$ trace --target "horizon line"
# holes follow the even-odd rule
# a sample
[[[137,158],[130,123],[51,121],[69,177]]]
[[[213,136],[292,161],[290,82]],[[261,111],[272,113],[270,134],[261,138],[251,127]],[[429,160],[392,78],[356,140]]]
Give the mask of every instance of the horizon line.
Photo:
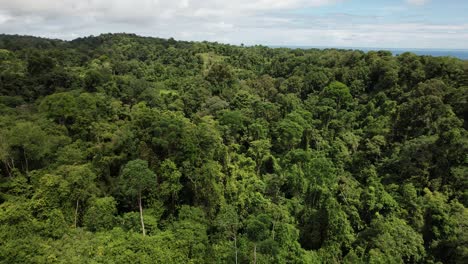
[[[231,43],[213,40],[199,40],[177,39],[173,37],[160,37],[152,35],[147,35],[134,33],[124,32],[109,32],[105,33],[100,33],[97,35],[92,34],[79,36],[69,39],[42,35],[22,34],[0,33],[0,35],[27,37],[31,37],[47,39],[52,40],[59,40],[67,42],[73,41],[82,38],[94,37],[98,37],[102,35],[111,34],[134,35],[140,37],[145,37],[162,39],[166,40],[173,39],[177,41],[198,42],[206,42],[229,45],[238,46],[252,47],[257,46],[263,46],[273,48],[285,48],[308,49],[340,49],[363,50],[361,49],[376,51],[394,50],[425,51],[461,51],[468,52],[468,48],[428,48],[406,47],[391,48],[389,47],[380,47],[374,46],[370,47],[362,46],[336,46],[332,45],[328,46],[308,44],[263,44],[259,43],[251,44],[246,44],[242,42],[238,43]]]

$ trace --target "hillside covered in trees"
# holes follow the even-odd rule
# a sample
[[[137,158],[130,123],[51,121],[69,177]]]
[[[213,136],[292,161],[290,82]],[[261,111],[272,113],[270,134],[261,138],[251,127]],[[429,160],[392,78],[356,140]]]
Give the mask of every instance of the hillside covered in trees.
[[[405,53],[395,57],[385,51],[374,52],[328,49],[273,49],[262,46],[246,47],[204,42],[186,42],[143,37],[127,34],[107,34],[66,41],[0,34],[0,263],[468,263],[468,122],[468,62],[453,58],[421,56]]]

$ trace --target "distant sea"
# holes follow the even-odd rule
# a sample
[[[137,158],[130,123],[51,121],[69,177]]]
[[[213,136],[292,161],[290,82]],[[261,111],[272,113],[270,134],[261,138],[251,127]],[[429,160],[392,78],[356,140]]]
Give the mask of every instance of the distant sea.
[[[314,48],[323,49],[330,49],[332,48],[350,50],[361,50],[365,52],[374,51],[384,50],[392,52],[392,54],[396,56],[405,52],[410,52],[419,55],[425,55],[437,57],[446,56],[455,57],[464,60],[468,60],[468,49],[404,49],[382,48],[371,48],[349,47],[325,47],[319,46],[321,47],[309,46],[288,46],[274,45],[269,47],[277,48],[284,47],[284,48],[303,49],[310,49]]]

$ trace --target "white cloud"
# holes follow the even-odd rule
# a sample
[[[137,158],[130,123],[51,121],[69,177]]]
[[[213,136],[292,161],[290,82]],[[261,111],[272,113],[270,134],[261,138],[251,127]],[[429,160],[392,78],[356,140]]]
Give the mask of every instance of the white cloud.
[[[0,12],[0,25],[4,23],[5,23],[12,18],[9,14]]]
[[[406,0],[407,3],[411,5],[414,5],[421,6],[426,4],[430,1],[428,0]]]
[[[80,13],[87,13],[99,16],[132,16],[155,17],[159,16],[161,12],[172,13],[187,16],[192,16],[197,13],[206,15],[227,14],[249,14],[262,11],[291,9],[301,7],[313,7],[325,5],[341,1],[339,0],[239,0],[235,1],[215,0],[205,0],[203,1],[193,0],[108,0],[35,0],[0,0],[1,9],[8,10],[18,14],[30,14],[73,15]]]
[[[315,15],[288,11],[309,8],[318,8],[346,0],[188,0],[33,0],[0,0],[0,33],[37,35],[41,36],[67,39],[110,32],[126,32],[149,36],[190,40],[202,40],[226,42],[237,44],[296,45],[331,46],[388,47],[451,48],[468,48],[468,24],[429,24],[389,21],[377,16],[360,16],[342,13]]]

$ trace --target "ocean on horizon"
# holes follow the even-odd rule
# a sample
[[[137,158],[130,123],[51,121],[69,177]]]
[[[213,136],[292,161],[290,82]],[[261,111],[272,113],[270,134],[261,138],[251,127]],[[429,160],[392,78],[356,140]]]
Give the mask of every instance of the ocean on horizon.
[[[464,60],[468,60],[468,49],[455,49],[451,50],[447,49],[446,50],[442,49],[410,49],[412,48],[404,49],[382,48],[374,48],[352,47],[325,47],[319,46],[321,47],[311,46],[291,46],[273,45],[269,47],[276,48],[281,48],[304,49],[332,49],[355,50],[360,50],[365,52],[382,50],[386,51],[390,51],[395,56],[399,55],[405,52],[410,52],[419,55],[424,56],[424,55],[428,56],[441,57],[446,56],[458,58]]]

